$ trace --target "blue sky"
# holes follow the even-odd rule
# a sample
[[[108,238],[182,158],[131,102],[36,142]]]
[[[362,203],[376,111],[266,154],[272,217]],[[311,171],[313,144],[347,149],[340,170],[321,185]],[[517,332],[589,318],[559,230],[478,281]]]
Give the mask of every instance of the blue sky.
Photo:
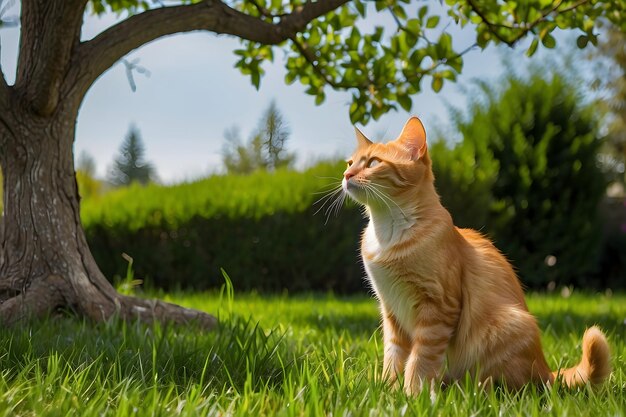
[[[236,39],[207,33],[193,33],[172,36],[155,41],[129,54],[127,60],[139,59],[139,65],[149,70],[151,76],[136,75],[137,91],[131,92],[123,63],[118,63],[97,80],[88,93],[81,108],[77,122],[75,155],[85,151],[95,158],[98,176],[104,177],[131,123],[139,129],[146,147],[147,158],[155,164],[160,177],[166,183],[196,178],[221,170],[221,152],[224,141],[224,131],[234,125],[239,126],[244,140],[248,137],[271,100],[275,99],[292,132],[288,147],[297,153],[299,166],[304,166],[320,158],[333,156],[347,157],[353,149],[354,132],[348,116],[350,94],[329,92],[323,105],[315,106],[312,97],[304,94],[304,88],[297,84],[285,85],[281,52],[276,53],[275,64],[266,66],[266,73],[258,91],[233,66],[237,59],[232,52],[240,44]],[[422,119],[428,132],[447,128],[445,102],[460,106],[466,101],[460,89],[477,77],[495,81],[503,73],[502,54],[494,47],[484,51],[474,50],[466,55],[463,73],[456,84],[446,84],[439,94],[431,92],[428,81],[423,83],[424,91],[414,97],[412,112],[392,112],[362,128],[369,137],[395,138],[410,115],[417,115]],[[0,31],[2,69],[10,84],[14,81],[19,29],[5,28]],[[120,18],[112,14],[101,17],[87,16],[83,28],[83,39],[91,38]],[[473,43],[472,28],[461,30],[452,23],[447,29],[453,36],[455,47],[460,49]],[[531,59],[524,56],[525,44],[521,45],[505,59],[514,60],[514,66],[521,68],[544,57],[541,53]],[[16,4],[6,15],[16,15],[20,11]],[[390,23],[384,16],[382,23]]]

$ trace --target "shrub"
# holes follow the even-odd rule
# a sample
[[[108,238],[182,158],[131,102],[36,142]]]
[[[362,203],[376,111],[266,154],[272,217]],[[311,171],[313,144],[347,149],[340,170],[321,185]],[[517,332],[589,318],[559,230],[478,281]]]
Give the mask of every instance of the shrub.
[[[323,213],[314,214],[318,207],[313,205],[321,189],[328,189],[329,177],[339,178],[343,165],[325,163],[303,172],[279,170],[274,173],[258,172],[251,175],[214,176],[201,181],[168,187],[156,185],[141,187],[136,185],[113,191],[97,201],[86,201],[82,208],[83,220],[91,249],[106,276],[125,274],[126,263],[121,256],[122,251],[134,258],[136,276],[160,288],[187,288],[204,289],[219,286],[223,281],[219,268],[224,268],[230,275],[236,288],[242,290],[253,289],[269,291],[292,290],[332,290],[340,292],[354,292],[363,286],[362,271],[358,258],[358,237],[363,224],[362,214],[353,206],[345,209],[325,226],[326,218]]]
[[[597,211],[606,183],[596,161],[600,143],[593,107],[581,105],[582,100],[575,86],[556,73],[546,80],[537,71],[525,79],[507,76],[501,91],[482,83],[482,102],[477,100],[470,105],[465,117],[457,115],[453,117],[455,128],[463,135],[463,142],[449,151],[441,144],[433,154],[438,186],[444,203],[463,226],[471,226],[488,234],[516,266],[523,281],[535,287],[553,281],[562,284],[591,285],[590,278],[598,263],[602,226]]]

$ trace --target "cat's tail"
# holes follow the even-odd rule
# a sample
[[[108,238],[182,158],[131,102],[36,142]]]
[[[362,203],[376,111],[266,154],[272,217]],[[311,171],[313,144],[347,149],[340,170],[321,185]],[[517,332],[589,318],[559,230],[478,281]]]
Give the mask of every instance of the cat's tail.
[[[571,388],[584,385],[588,382],[592,384],[597,384],[601,383],[608,377],[611,372],[609,345],[605,336],[601,330],[596,326],[592,326],[585,331],[582,342],[582,358],[579,364],[571,368],[567,369],[558,370],[552,373],[555,379],[559,379],[562,383]]]

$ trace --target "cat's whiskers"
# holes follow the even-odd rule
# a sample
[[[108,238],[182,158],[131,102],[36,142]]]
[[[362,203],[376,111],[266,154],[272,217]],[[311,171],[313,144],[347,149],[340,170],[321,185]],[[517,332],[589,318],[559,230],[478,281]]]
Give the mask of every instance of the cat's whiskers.
[[[322,210],[323,210],[327,203],[328,203],[336,198],[338,193],[340,193],[343,191],[340,185],[334,187],[330,190],[318,192],[316,194],[324,193],[324,195],[312,204],[315,205],[321,204],[319,208],[313,213],[316,214]]]
[[[404,211],[397,202],[396,202],[388,195],[377,187],[381,187],[390,188],[383,185],[370,182],[368,185],[369,188],[371,188],[372,192],[379,197],[381,201],[385,203],[389,209],[391,215],[394,211],[388,202],[392,203],[398,210],[402,216],[404,221],[410,222],[410,218]]]
[[[333,185],[333,188],[329,190],[317,192],[316,194],[324,193],[324,195],[319,199],[313,203],[313,205],[320,204],[319,208],[314,212],[314,216],[323,210],[326,217],[325,224],[327,224],[331,215],[337,215],[343,205],[346,196],[340,181],[339,185]],[[334,178],[332,179],[336,180],[338,179]]]
[[[341,188],[340,192],[335,199],[330,205],[325,212],[327,217],[326,218],[325,224],[327,223],[331,215],[334,214],[335,216],[338,215],[339,211],[343,205],[346,196],[342,189]]]

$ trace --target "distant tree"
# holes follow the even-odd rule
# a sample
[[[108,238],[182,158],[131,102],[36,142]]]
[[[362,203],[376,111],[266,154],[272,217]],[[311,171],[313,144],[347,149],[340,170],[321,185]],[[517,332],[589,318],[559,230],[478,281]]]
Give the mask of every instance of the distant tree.
[[[91,177],[95,177],[96,173],[96,163],[94,158],[90,154],[83,150],[80,154],[77,160],[76,165],[76,170],[88,175]]]
[[[290,167],[295,159],[295,154],[287,152],[286,147],[290,132],[282,114],[273,100],[260,120],[258,128],[254,132],[247,144],[243,144],[237,127],[233,127],[224,133],[226,141],[223,152],[223,162],[227,172],[232,173],[248,174],[257,170],[274,170],[280,168]]]
[[[129,185],[133,182],[138,182],[143,185],[155,180],[156,176],[155,168],[149,162],[145,161],[145,149],[138,130],[135,126],[131,126],[127,135],[120,148],[120,153],[114,160],[112,168],[109,174],[109,179],[112,184],[116,186],[120,186]]]
[[[85,151],[82,151],[77,160],[76,165],[76,178],[80,197],[84,199],[96,196],[102,194],[105,188],[103,181],[96,178],[96,163],[94,158],[90,154]]]
[[[240,137],[239,130],[235,125],[224,133],[226,142],[223,149],[223,163],[228,173],[248,174],[260,169],[266,169],[266,163],[263,154],[263,146],[260,134],[255,134],[247,144],[243,143]]]
[[[271,170],[292,165],[295,158],[295,154],[286,152],[286,143],[290,135],[290,131],[280,111],[277,107],[275,101],[272,101],[266,111],[261,121],[261,126],[258,133],[261,137],[267,168]]]
[[[598,47],[592,50],[590,57],[596,64],[596,73],[597,77],[596,84],[603,92],[602,97],[599,101],[607,116],[607,126],[608,130],[602,151],[602,165],[611,177],[611,179],[626,184],[626,34],[614,26],[609,26],[605,32],[605,36],[599,38]]]

